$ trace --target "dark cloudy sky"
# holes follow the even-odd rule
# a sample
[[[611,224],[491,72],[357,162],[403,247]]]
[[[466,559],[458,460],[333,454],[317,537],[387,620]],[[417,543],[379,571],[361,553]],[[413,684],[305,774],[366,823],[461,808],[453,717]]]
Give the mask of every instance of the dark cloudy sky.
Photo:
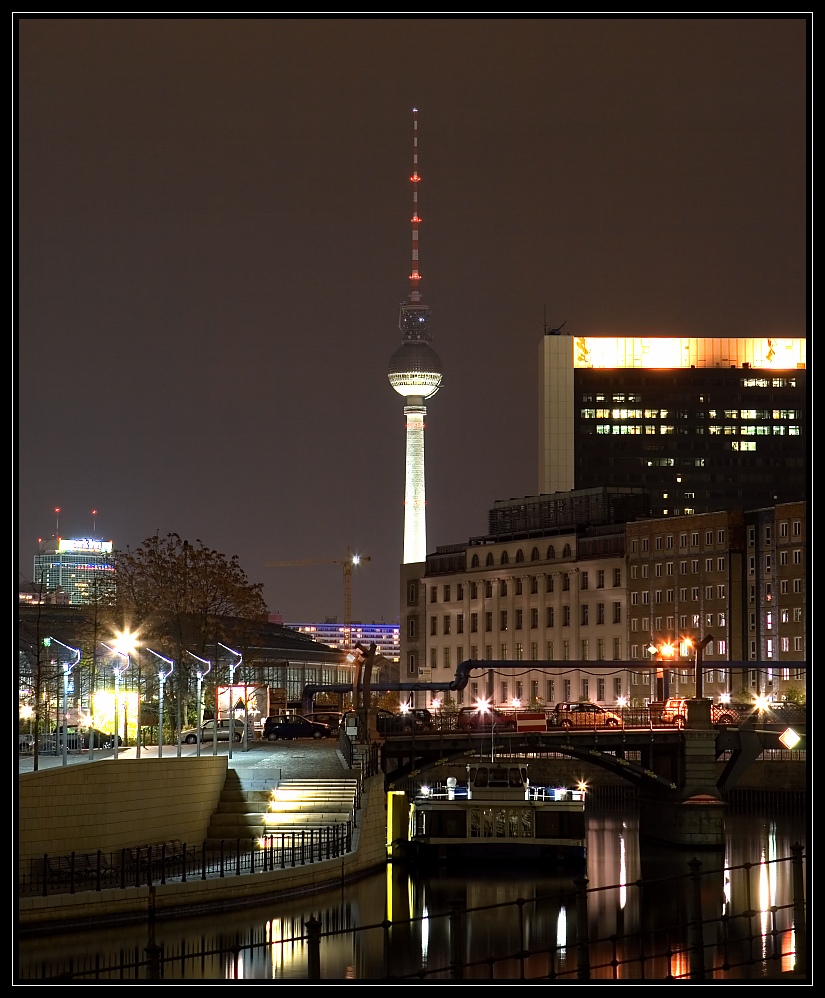
[[[404,404],[387,383],[387,362],[399,343],[398,305],[408,292],[412,106],[419,111],[422,295],[432,311],[433,346],[443,360],[443,388],[429,403],[426,440],[429,549],[484,533],[493,501],[537,492],[537,349],[545,321],[577,334],[634,333],[692,336],[806,335],[808,316],[809,26],[804,17],[707,19],[401,18],[54,19],[22,17],[17,26],[17,513],[19,578],[30,579],[38,540],[58,532],[65,537],[96,533],[121,548],[170,531],[238,558],[251,581],[263,582],[270,610],[295,623],[344,615],[341,566],[267,569],[267,560],[343,558],[348,546],[372,557],[353,580],[353,618],[395,621],[403,534]]]

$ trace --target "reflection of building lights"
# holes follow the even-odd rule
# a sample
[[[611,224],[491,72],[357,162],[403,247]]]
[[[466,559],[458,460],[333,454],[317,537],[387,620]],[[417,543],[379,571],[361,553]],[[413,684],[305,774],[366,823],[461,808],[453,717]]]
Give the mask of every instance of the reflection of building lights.
[[[561,949],[566,948],[567,936],[567,915],[565,906],[561,906],[557,921],[557,928],[556,945]]]

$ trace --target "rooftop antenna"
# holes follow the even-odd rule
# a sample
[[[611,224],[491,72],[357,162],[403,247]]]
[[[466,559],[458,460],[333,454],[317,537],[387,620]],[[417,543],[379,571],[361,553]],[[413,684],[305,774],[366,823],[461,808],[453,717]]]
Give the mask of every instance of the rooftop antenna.
[[[91,513],[93,517],[93,536],[97,535],[96,534],[96,521],[97,509],[92,509]]]
[[[55,507],[54,512],[56,516],[56,525],[55,538],[59,537],[59,514],[61,510],[60,507]]]
[[[552,328],[548,328],[546,312],[546,306],[545,304],[544,313],[544,321],[543,326],[545,335],[561,335],[561,330],[566,324],[566,320],[556,327]]]

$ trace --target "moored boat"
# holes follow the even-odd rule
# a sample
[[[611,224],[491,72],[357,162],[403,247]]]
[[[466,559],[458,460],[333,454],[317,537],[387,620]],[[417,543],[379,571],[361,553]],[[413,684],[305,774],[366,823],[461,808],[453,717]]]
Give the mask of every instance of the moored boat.
[[[443,788],[422,787],[410,804],[408,840],[409,852],[414,857],[458,860],[492,856],[505,856],[512,859],[542,857],[563,861],[583,862],[586,857],[585,790],[578,788],[531,786],[527,766],[522,759],[468,765],[466,785],[451,778]]]

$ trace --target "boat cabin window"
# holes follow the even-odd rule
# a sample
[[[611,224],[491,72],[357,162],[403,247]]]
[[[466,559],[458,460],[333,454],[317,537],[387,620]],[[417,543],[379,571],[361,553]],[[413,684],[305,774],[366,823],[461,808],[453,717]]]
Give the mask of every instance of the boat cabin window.
[[[469,781],[471,785],[478,788],[491,787],[497,787],[520,788],[526,785],[527,781],[526,770],[519,767],[490,767],[482,766],[469,768]]]

